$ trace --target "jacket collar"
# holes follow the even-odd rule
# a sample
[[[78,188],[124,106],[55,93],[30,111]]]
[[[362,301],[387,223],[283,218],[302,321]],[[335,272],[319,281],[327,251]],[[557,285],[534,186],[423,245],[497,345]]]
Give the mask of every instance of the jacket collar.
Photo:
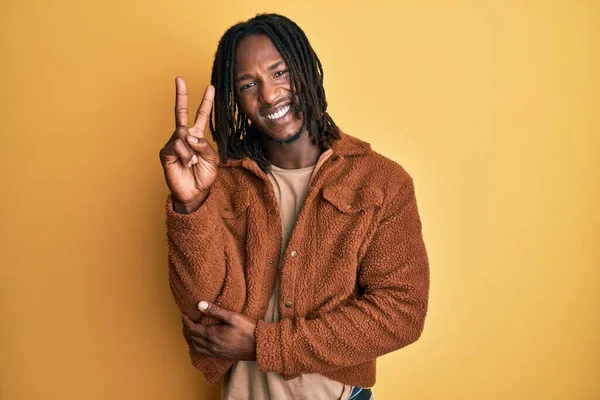
[[[331,147],[333,151],[333,155],[336,155],[344,157],[351,156],[361,156],[367,154],[371,149],[370,144],[347,134],[343,132],[340,132],[341,138],[333,143]],[[262,172],[255,161],[247,157],[242,159],[231,159],[220,166],[225,167],[237,167],[241,166],[259,174]]]
[[[341,139],[334,142],[331,147],[334,153],[341,156],[358,156],[367,154],[371,149],[371,147],[369,143],[360,140],[341,131]]]

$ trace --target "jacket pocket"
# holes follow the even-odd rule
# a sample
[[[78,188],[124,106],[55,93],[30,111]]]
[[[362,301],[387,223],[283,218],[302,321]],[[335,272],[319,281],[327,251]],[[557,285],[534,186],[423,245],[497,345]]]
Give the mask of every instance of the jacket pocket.
[[[322,194],[324,199],[335,207],[339,211],[345,214],[353,214],[370,209],[381,206],[383,199],[383,194],[380,188],[366,186],[355,188],[341,185],[324,187]]]
[[[227,219],[232,219],[236,218],[246,211],[249,205],[249,202],[245,196],[234,196],[228,201],[223,204],[218,205],[220,214],[222,218]]]

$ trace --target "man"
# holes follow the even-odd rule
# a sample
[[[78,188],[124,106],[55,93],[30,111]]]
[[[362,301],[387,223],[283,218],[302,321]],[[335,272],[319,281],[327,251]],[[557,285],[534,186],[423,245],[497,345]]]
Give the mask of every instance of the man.
[[[230,28],[219,42],[212,73],[211,85],[207,87],[193,126],[188,128],[188,98],[184,78],[176,78],[176,131],[160,153],[170,194],[167,204],[167,230],[169,249],[169,278],[174,297],[183,314],[184,330],[193,364],[202,371],[211,385],[223,381],[223,399],[369,399],[375,379],[375,358],[414,342],[421,334],[427,308],[429,280],[428,265],[412,181],[402,167],[371,150],[368,144],[341,132],[327,112],[321,64],[302,30],[292,21],[278,14],[260,15]],[[208,120],[219,154],[204,139],[204,129]]]

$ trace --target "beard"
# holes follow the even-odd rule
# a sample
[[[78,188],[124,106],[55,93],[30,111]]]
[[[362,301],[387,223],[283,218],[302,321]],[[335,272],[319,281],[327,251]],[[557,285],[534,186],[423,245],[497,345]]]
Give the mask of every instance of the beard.
[[[300,139],[305,128],[305,123],[303,122],[299,129],[296,133],[292,135],[287,138],[283,139],[274,138],[268,135],[265,135],[268,139],[269,140],[280,145],[289,145],[295,142]]]

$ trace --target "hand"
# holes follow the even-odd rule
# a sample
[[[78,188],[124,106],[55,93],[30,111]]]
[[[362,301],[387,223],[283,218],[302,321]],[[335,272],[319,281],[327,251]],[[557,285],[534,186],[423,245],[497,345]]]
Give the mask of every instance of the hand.
[[[255,337],[256,321],[242,314],[230,311],[210,303],[204,302],[200,302],[198,308],[204,313],[213,318],[220,320],[222,324],[215,326],[207,326],[195,323],[183,313],[182,318],[186,334],[190,339],[195,350],[203,354],[208,356],[231,360],[241,360],[252,361],[256,360],[256,350]]]
[[[214,98],[215,90],[212,85],[207,86],[201,103],[198,109],[194,125],[188,129],[188,100],[186,83],[182,77],[176,77],[176,94],[175,113],[176,129],[172,136],[160,153],[160,158],[162,163],[167,184],[174,199],[186,207],[187,211],[191,212],[189,205],[199,206],[206,198],[216,178],[219,159],[217,152],[211,147],[204,135],[206,124],[210,116]]]

